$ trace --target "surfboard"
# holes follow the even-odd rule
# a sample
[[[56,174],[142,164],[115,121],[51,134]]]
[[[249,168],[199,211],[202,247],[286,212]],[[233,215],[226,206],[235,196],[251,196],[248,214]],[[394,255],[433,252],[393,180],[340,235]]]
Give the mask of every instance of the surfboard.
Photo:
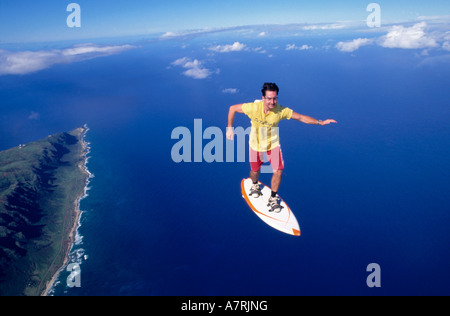
[[[263,221],[268,225],[280,231],[290,235],[299,236],[302,234],[297,220],[294,214],[284,200],[280,196],[281,201],[280,205],[283,207],[280,213],[270,212],[270,208],[267,204],[271,194],[271,189],[260,182],[259,183],[262,189],[262,195],[257,198],[249,195],[251,186],[253,185],[251,178],[242,179],[241,186],[242,195],[245,200],[253,212]]]

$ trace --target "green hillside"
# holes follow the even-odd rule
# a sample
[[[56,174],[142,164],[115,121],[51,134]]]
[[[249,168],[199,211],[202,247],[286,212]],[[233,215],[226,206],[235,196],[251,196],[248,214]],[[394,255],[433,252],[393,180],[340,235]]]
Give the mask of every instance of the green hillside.
[[[68,133],[59,133],[38,141],[0,152],[0,295],[41,295],[45,289],[47,284],[63,264],[73,238],[72,233],[74,225],[78,217],[76,210],[78,198],[83,195],[88,175],[84,170],[84,163],[86,154],[83,139],[85,128],[80,128]]]

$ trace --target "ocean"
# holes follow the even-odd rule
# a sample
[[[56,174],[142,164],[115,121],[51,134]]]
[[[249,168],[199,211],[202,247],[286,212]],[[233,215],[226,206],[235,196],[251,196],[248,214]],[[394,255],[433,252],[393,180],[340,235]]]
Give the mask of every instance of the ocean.
[[[55,296],[132,295],[450,295],[449,251],[450,231],[448,158],[450,154],[449,63],[408,50],[366,47],[351,55],[324,46],[331,41],[321,37],[300,39],[313,48],[305,51],[289,51],[284,48],[299,38],[250,39],[244,34],[224,34],[183,40],[139,42],[135,49],[114,55],[54,66],[36,73],[22,76],[0,76],[1,124],[0,150],[87,124],[90,129],[85,139],[90,143],[88,169],[92,173],[87,196],[81,202],[82,216],[70,260],[80,265],[80,287],[68,287],[69,273],[64,268],[50,293]],[[300,113],[321,119],[334,118],[339,124],[325,127],[311,126],[293,121],[284,121],[279,125],[286,168],[279,193],[295,213],[302,230],[302,237],[288,236],[269,227],[253,214],[241,196],[239,182],[249,174],[249,164],[245,162],[174,162],[170,152],[178,140],[170,138],[172,131],[181,125],[194,133],[194,119],[201,119],[203,128],[218,127],[225,131],[229,105],[260,99],[262,82],[276,82],[280,86],[279,103]],[[371,288],[367,283],[370,263],[377,263],[381,270],[381,287]],[[227,53],[212,52],[214,45],[232,44],[238,40],[247,45],[247,50]],[[238,114],[234,126],[249,127],[249,119]],[[209,75],[198,80],[182,73],[190,70]],[[270,174],[263,174],[260,181],[270,183]],[[203,148],[212,140],[202,139]]]

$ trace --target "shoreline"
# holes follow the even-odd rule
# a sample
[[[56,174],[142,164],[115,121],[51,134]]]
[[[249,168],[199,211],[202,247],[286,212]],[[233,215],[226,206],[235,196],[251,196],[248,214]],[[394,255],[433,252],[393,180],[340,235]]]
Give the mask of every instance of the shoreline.
[[[68,236],[67,243],[64,247],[64,260],[62,264],[53,275],[50,280],[45,283],[45,288],[39,296],[48,296],[60,274],[69,263],[69,256],[72,249],[76,240],[76,234],[78,230],[81,225],[80,221],[81,219],[82,212],[80,208],[81,201],[88,196],[87,192],[90,181],[89,180],[94,176],[89,171],[87,167],[88,159],[88,155],[90,151],[89,143],[85,142],[85,137],[89,129],[85,124],[83,130],[80,135],[80,140],[82,149],[83,157],[82,161],[77,165],[81,171],[86,177],[86,183],[83,192],[78,196],[74,202],[73,210],[69,212],[74,214],[73,224]]]

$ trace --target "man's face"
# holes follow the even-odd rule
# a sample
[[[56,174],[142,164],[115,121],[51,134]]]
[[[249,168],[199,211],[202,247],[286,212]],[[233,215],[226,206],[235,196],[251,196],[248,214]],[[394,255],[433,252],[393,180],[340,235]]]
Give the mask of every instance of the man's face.
[[[263,96],[264,106],[265,108],[270,110],[274,108],[277,103],[278,97],[277,92],[275,91],[266,91],[266,94],[264,98]]]

